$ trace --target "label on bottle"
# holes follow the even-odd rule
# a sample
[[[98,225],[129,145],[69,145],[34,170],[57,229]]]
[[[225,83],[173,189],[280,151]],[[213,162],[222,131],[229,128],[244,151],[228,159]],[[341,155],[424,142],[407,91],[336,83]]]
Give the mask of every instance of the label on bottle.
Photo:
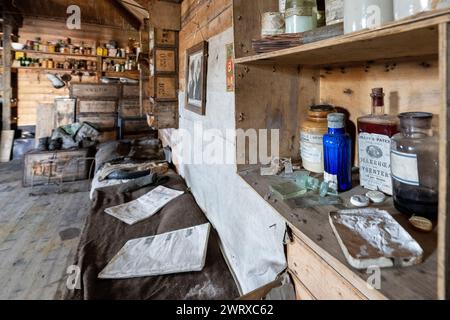
[[[333,174],[330,174],[326,172],[324,174],[324,181],[327,183],[329,183],[329,188],[331,189],[338,190],[338,176]]]
[[[304,161],[319,165],[323,165],[323,135],[312,134],[305,132],[301,132],[301,156]]]
[[[359,151],[360,173],[360,182],[363,187],[370,190],[379,190],[389,195],[393,195],[391,172],[391,163],[390,154],[391,140],[388,136],[376,134],[362,133],[359,136]]]
[[[415,186],[420,186],[419,181],[418,164],[417,155],[413,154],[402,153],[397,151],[392,151],[391,156],[392,176],[395,180],[405,184]]]

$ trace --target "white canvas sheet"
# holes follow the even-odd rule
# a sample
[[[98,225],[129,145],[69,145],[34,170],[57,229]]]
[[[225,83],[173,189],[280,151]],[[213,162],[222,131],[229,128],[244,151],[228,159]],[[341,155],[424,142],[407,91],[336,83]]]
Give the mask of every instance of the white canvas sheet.
[[[128,241],[126,244],[99,275],[99,279],[123,279],[152,276],[201,271],[205,265],[210,229],[210,223],[206,224],[155,236]]]
[[[183,191],[179,191],[160,186],[145,195],[133,201],[118,206],[105,209],[105,212],[130,225],[132,225],[148,218],[155,214],[167,204],[184,193]]]

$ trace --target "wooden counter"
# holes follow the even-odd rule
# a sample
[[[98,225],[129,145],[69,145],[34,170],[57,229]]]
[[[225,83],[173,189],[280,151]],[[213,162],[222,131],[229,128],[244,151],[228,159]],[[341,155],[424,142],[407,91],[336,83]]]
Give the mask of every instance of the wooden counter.
[[[285,202],[274,197],[267,197],[270,193],[269,184],[280,180],[276,178],[260,176],[258,167],[250,167],[240,173],[242,179],[274,208],[288,224],[292,231],[291,243],[287,245],[288,262],[290,273],[294,275],[298,294],[305,297],[316,299],[381,299],[408,300],[437,299],[437,285],[436,281],[437,259],[437,232],[429,233],[421,233],[412,228],[404,215],[400,214],[393,206],[392,197],[380,206],[372,206],[388,211],[411,235],[424,249],[425,262],[419,265],[407,268],[395,268],[381,269],[381,290],[368,288],[367,281],[370,275],[364,271],[353,269],[347,262],[329,223],[329,213],[337,209],[352,208],[349,202],[351,196],[357,194],[366,194],[365,190],[359,186],[348,192],[340,194],[344,202],[343,206],[321,206],[304,209],[297,208],[293,209]]]

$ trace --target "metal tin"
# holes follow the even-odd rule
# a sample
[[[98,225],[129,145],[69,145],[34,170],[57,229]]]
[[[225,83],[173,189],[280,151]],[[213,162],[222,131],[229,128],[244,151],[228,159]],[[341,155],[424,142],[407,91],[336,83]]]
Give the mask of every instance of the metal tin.
[[[270,36],[284,33],[285,31],[285,21],[284,16],[282,13],[278,12],[267,12],[262,14],[262,30],[261,34],[263,37],[266,36]]]

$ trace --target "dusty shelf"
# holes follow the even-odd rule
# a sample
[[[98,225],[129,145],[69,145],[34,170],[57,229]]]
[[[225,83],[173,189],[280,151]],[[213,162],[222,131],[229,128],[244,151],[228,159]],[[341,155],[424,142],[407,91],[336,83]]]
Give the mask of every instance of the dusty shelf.
[[[366,272],[353,269],[347,262],[329,223],[329,212],[351,207],[349,200],[352,195],[359,194],[365,194],[366,190],[357,185],[358,175],[353,176],[355,188],[348,192],[339,195],[343,200],[343,206],[319,206],[305,209],[293,208],[286,202],[273,197],[268,198],[270,184],[273,178],[260,176],[258,166],[247,168],[239,173],[242,179],[273,208],[277,211],[293,230],[294,234],[299,235],[303,239],[308,239],[310,247],[340,274],[346,278],[354,284],[359,282],[359,287],[367,291],[366,282],[369,276]],[[425,253],[425,261],[419,265],[407,268],[388,268],[381,271],[382,279],[380,293],[388,299],[412,300],[437,299],[437,283],[436,279],[437,261],[437,231],[430,233],[422,233],[413,229],[405,216],[398,212],[393,205],[391,197],[385,203],[379,206],[372,206],[388,211],[418,242],[422,247]],[[348,279],[353,276],[359,279]]]
[[[446,9],[430,13],[422,14],[414,18],[388,24],[373,30],[366,30],[329,39],[272,52],[237,58],[235,63],[242,64],[269,64],[292,65],[324,65],[348,62],[355,62],[377,60],[438,55],[439,48],[439,24],[450,22],[450,10]]]

